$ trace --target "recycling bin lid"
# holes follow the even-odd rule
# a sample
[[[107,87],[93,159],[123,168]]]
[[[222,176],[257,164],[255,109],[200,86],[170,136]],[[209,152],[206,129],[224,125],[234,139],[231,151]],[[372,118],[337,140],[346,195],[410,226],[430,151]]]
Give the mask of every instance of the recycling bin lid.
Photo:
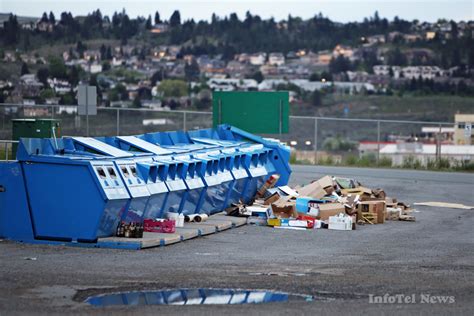
[[[117,138],[124,142],[134,146],[144,151],[158,155],[165,155],[172,154],[173,152],[155,144],[146,141],[135,136],[117,136]]]
[[[74,141],[86,147],[94,150],[100,153],[105,155],[110,156],[117,158],[124,157],[133,157],[133,154],[127,152],[112,146],[93,138],[89,137],[69,137]]]

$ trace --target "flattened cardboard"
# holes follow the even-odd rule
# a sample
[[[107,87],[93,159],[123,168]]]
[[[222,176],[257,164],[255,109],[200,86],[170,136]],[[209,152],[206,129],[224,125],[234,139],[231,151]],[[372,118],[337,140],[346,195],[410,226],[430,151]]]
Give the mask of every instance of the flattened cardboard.
[[[324,177],[316,181],[320,186],[324,189],[328,187],[333,187],[334,184],[332,178],[329,176],[324,176]]]
[[[299,189],[298,192],[299,196],[303,196],[310,197],[317,199],[320,199],[326,195],[327,195],[327,193],[321,186],[318,182],[314,182],[312,183],[307,185]]]
[[[352,189],[342,189],[341,191],[342,195],[356,194],[359,195],[366,195],[370,196],[372,194],[372,190],[368,188],[360,186]]]

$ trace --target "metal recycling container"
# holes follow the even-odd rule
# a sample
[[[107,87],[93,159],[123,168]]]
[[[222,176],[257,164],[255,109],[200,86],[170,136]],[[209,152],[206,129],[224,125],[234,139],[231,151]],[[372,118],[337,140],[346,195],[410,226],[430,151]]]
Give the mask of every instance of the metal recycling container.
[[[100,237],[110,236],[114,233],[119,221],[129,202],[130,198],[124,183],[118,176],[118,171],[112,160],[102,159],[98,157],[77,155],[73,153],[67,153],[64,141],[57,142],[50,139],[24,139],[20,144],[18,153],[19,159],[19,168],[23,174],[28,208],[20,208],[11,213],[10,221],[14,222],[17,218],[29,213],[32,234],[28,239],[60,241],[95,242]],[[47,155],[53,151],[58,150],[58,146],[62,154]],[[21,192],[10,192],[15,194],[21,199]]]
[[[21,138],[16,161],[0,163],[0,237],[15,240],[46,243],[69,242],[76,244],[99,244],[98,238],[114,236],[119,221],[140,221],[146,218],[163,218],[170,212],[190,214],[195,213],[213,214],[222,210],[239,200],[248,201],[254,197],[257,190],[273,173],[281,175],[276,185],[286,185],[291,174],[289,148],[275,140],[264,139],[228,125],[221,125],[216,128],[196,131],[161,132],[130,136],[104,137]]]

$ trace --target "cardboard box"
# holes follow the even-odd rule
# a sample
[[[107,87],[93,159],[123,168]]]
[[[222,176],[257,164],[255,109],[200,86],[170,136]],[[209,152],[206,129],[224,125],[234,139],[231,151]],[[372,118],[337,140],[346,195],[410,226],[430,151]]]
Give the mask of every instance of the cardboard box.
[[[358,213],[360,212],[364,213],[367,212],[377,214],[377,223],[381,224],[385,222],[386,212],[386,206],[385,201],[362,201],[358,206]]]
[[[270,205],[279,200],[281,197],[278,192],[276,192],[264,200],[264,205]]]
[[[321,186],[318,182],[314,182],[301,188],[298,191],[299,196],[311,197],[316,199],[320,199],[326,195],[327,195],[327,193]]]
[[[296,218],[298,215],[296,211],[296,202],[293,198],[289,197],[285,197],[287,198],[282,198],[277,201],[271,205],[273,213],[273,215],[279,218],[287,218],[291,217]]]
[[[272,219],[267,219],[267,225],[270,226],[281,226],[281,220],[277,218],[270,218]]]
[[[329,219],[328,229],[335,230],[352,230],[353,222],[353,221],[352,217],[344,214],[340,214],[335,216],[330,216]]]
[[[329,187],[333,187],[334,185],[333,179],[329,176],[326,176],[316,181],[323,189],[325,189]]]
[[[339,215],[337,214],[344,213],[345,215],[345,208],[343,204],[339,203],[326,203],[324,204],[320,204],[319,207],[319,215],[318,217],[322,220],[328,220],[330,216]]]

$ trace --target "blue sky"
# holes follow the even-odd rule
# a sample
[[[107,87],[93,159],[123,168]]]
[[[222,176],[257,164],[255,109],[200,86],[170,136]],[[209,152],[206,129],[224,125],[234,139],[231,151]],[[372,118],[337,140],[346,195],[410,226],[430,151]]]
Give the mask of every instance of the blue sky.
[[[342,22],[353,21],[361,21],[364,17],[371,16],[377,10],[380,16],[391,19],[395,16],[410,20],[417,19],[423,21],[435,21],[439,18],[458,20],[474,20],[474,0],[417,0],[413,1],[407,0],[390,1],[382,0],[366,0],[362,1],[350,0],[298,0],[294,1],[284,0],[222,0],[218,1],[162,0],[80,0],[0,0],[0,12],[4,13],[9,12],[25,16],[39,16],[45,11],[52,11],[57,15],[64,11],[69,11],[76,15],[84,15],[98,8],[105,14],[112,15],[114,11],[120,11],[124,8],[130,16],[146,16],[158,10],[163,18],[167,19],[175,9],[180,10],[183,19],[192,18],[198,20],[205,19],[209,20],[213,12],[220,16],[224,16],[235,12],[242,18],[247,10],[264,18],[274,17],[278,20],[286,18],[288,14],[308,18],[319,12],[333,20]]]

